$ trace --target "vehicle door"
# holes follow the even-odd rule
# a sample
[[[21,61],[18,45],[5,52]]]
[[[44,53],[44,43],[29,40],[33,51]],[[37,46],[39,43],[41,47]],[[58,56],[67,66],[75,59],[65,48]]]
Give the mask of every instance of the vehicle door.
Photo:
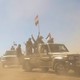
[[[39,51],[40,57],[40,65],[43,66],[49,66],[51,61],[51,58],[49,54],[47,53],[49,52],[48,47],[47,45],[42,45],[40,49],[40,53]]]
[[[30,57],[30,62],[33,66],[38,67],[40,66],[40,55],[37,53],[31,56]]]

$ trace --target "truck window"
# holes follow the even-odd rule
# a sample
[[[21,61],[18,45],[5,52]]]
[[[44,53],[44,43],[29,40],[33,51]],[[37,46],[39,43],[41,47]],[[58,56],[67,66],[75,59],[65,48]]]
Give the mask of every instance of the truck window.
[[[58,45],[53,44],[49,44],[50,52],[68,52],[68,50],[64,45],[56,44]]]

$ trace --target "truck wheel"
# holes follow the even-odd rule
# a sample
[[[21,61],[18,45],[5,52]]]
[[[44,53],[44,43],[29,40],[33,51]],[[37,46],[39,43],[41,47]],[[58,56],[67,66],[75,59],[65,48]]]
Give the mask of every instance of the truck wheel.
[[[41,71],[45,72],[48,72],[49,68],[45,67],[41,69],[43,70]]]
[[[55,72],[58,74],[66,74],[66,69],[64,65],[65,64],[60,63],[56,63],[58,64],[55,64]]]
[[[25,62],[23,65],[23,69],[27,72],[32,71],[32,68],[29,62]]]

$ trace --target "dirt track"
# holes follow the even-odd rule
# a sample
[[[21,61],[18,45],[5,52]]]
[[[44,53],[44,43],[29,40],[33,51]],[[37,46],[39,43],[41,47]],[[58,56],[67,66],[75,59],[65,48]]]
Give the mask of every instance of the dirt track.
[[[79,74],[78,76],[73,73],[69,73],[68,75],[58,75],[53,72],[49,71],[48,73],[44,73],[40,71],[26,72],[25,72],[20,68],[11,68],[3,69],[0,65],[0,80],[80,80]]]

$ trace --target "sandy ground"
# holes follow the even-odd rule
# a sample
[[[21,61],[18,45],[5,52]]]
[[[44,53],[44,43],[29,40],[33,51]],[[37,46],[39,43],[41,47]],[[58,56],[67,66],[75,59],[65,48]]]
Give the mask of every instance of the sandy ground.
[[[20,68],[9,68],[3,69],[1,65],[0,67],[0,80],[80,80],[80,76],[78,75],[76,75],[72,72],[67,75],[58,75],[51,71],[50,71],[46,73],[44,73],[38,70],[36,70],[32,72],[27,72],[23,71],[23,69],[19,67]]]

